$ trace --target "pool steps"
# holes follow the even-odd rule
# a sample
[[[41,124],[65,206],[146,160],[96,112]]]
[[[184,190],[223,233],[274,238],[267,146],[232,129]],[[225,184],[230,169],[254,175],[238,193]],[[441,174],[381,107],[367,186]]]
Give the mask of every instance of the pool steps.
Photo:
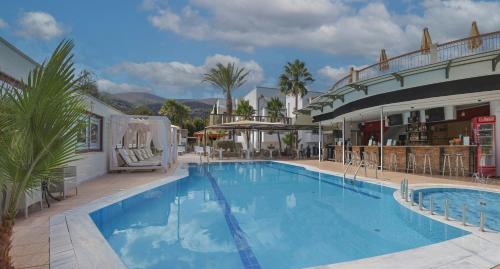
[[[409,188],[409,184],[408,179],[404,178],[400,183],[400,195],[402,200],[408,202],[411,206],[415,206],[414,199],[414,190]],[[481,211],[480,214],[480,220],[479,229],[481,232],[485,232],[485,228],[486,216],[485,212]],[[462,219],[461,221],[463,226],[467,226],[467,205],[463,203],[462,210]],[[444,199],[444,218],[446,221],[450,221],[449,214],[449,204],[448,199]],[[423,193],[419,191],[418,196],[418,207],[420,211],[424,211],[423,202]],[[430,215],[434,215],[434,207],[432,195],[429,198],[429,206],[428,210]]]

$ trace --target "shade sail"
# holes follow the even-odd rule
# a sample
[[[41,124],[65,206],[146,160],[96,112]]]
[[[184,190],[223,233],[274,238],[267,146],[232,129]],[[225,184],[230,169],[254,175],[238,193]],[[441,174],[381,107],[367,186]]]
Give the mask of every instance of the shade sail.
[[[432,46],[432,41],[427,27],[423,29],[423,31],[421,43],[421,49],[422,53],[426,53],[430,52],[431,44]]]
[[[389,64],[387,55],[385,49],[382,49],[380,53],[379,60],[379,69],[380,71],[384,71],[389,69]]]
[[[482,44],[482,39],[480,35],[476,21],[472,22],[471,28],[469,36],[468,44],[468,48],[471,49],[479,48]]]

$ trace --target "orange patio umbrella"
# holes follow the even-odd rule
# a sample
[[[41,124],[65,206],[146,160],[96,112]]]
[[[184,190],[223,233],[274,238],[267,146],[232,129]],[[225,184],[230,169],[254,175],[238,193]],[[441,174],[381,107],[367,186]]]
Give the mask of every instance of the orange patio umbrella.
[[[389,64],[387,55],[385,49],[382,49],[379,58],[379,69],[380,71],[384,71],[389,69]]]
[[[432,46],[432,41],[427,27],[423,29],[423,33],[421,43],[421,49],[422,53],[426,53],[430,52],[431,44]]]
[[[471,49],[479,48],[482,44],[482,39],[480,36],[480,35],[476,21],[473,21],[471,27],[468,43],[468,48]]]

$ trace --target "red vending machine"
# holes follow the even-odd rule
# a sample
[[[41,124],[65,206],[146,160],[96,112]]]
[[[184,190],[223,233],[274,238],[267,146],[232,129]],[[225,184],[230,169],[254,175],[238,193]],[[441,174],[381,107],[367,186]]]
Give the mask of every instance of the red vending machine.
[[[477,146],[477,163],[477,172],[486,176],[495,177],[496,175],[495,141],[496,134],[495,127],[495,123],[496,119],[495,116],[482,116],[480,117],[476,117],[472,119],[472,129],[475,142]]]

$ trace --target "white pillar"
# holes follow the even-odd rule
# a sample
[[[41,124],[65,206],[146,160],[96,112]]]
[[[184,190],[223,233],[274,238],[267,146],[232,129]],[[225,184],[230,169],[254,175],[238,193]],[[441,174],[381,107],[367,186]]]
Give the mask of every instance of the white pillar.
[[[421,123],[425,123],[426,121],[425,109],[421,109],[420,112],[420,121]]]
[[[492,115],[496,116],[495,128],[497,133],[500,129],[500,100],[495,100],[497,101],[491,101],[490,104],[490,115]],[[496,167],[497,167],[496,171],[496,175],[500,177],[500,151],[498,146],[496,146],[495,149],[495,153]],[[496,145],[500,145],[500,135],[496,133],[495,141]]]
[[[403,117],[403,125],[407,125],[409,124],[408,119],[411,115],[411,114],[408,110],[407,112],[404,112],[402,113]]]
[[[318,146],[319,150],[318,155],[318,161],[321,162],[321,158],[322,154],[321,155],[322,141],[322,135],[321,122],[319,122],[319,128],[318,133],[319,137],[318,138]]]
[[[445,120],[454,120],[456,119],[456,115],[455,106],[445,106],[444,108],[444,112]]]
[[[384,155],[383,151],[384,141],[384,134],[383,136],[384,130],[384,119],[383,110],[383,106],[381,106],[380,115],[380,169],[382,172],[383,168],[383,159]]]
[[[345,140],[345,117],[343,118],[342,127],[342,139],[341,143],[342,147],[342,162],[344,166],[345,164],[345,144],[344,146]]]

